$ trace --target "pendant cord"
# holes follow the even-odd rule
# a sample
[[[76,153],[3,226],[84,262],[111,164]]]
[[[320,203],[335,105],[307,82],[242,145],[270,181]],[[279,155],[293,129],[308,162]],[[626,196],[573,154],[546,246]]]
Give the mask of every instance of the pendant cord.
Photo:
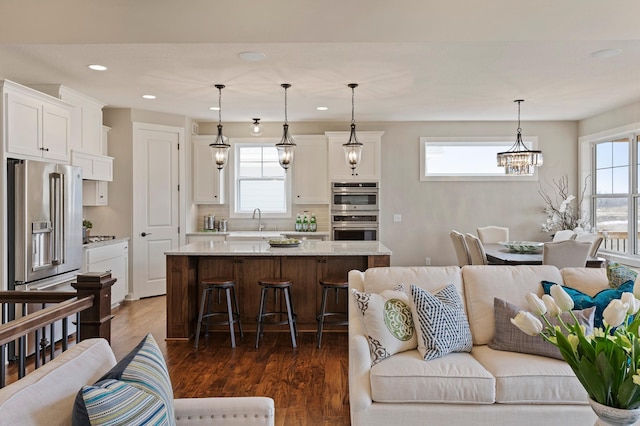
[[[219,121],[218,125],[222,124],[221,123],[221,90],[223,89],[219,88],[218,87],[219,93],[219,106],[218,111],[219,117]]]
[[[356,88],[352,87],[352,117],[351,124],[355,124],[354,111],[355,111],[354,104],[354,95],[355,89]]]
[[[284,104],[285,108],[284,110],[285,114],[285,124],[288,124],[287,111],[287,87],[285,87],[285,100]]]

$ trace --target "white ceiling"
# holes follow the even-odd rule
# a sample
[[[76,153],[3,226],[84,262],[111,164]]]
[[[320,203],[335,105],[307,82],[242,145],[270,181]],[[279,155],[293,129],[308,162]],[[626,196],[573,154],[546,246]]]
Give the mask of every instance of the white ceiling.
[[[55,2],[2,0],[3,23],[0,27],[0,76],[20,83],[61,83],[97,98],[112,107],[129,107],[184,115],[199,120],[217,120],[217,113],[207,108],[218,103],[214,83],[226,84],[222,97],[222,122],[247,121],[256,116],[265,121],[283,121],[284,95],[280,83],[289,83],[288,108],[289,121],[349,121],[351,110],[351,93],[346,83],[359,83],[355,96],[356,121],[515,120],[514,99],[523,99],[522,120],[578,120],[640,100],[640,24],[640,3],[636,0],[451,0],[321,0],[186,0],[59,0]],[[263,62],[246,62],[236,56],[241,51],[258,51],[267,55]],[[609,48],[622,49],[622,54],[609,58],[593,58],[591,52]],[[94,62],[110,67],[106,72],[89,71],[86,66]],[[155,94],[158,99],[150,101],[142,99],[141,94]],[[329,111],[317,111],[316,106],[328,106]]]

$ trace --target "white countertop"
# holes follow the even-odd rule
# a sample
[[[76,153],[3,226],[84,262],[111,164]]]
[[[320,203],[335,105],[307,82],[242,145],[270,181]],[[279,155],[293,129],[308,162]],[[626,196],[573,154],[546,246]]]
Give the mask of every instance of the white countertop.
[[[358,256],[381,255],[391,255],[392,251],[378,241],[334,241],[302,240],[299,247],[272,247],[265,241],[201,241],[190,244],[165,252],[166,255],[213,256],[233,256],[237,255],[254,256]]]
[[[312,236],[316,235],[321,236],[329,236],[331,232],[325,231],[310,232],[292,231],[285,230],[281,231],[251,231],[245,230],[243,231],[227,231],[223,232],[219,231],[199,231],[187,233],[186,236],[216,235],[225,236],[229,235],[234,236],[250,237],[252,236],[264,238],[265,237],[277,237],[283,235],[291,235],[303,237],[304,236]]]
[[[84,244],[83,243],[83,248],[95,248],[114,244],[129,241],[129,237],[124,237],[126,238],[119,238],[90,243]]]

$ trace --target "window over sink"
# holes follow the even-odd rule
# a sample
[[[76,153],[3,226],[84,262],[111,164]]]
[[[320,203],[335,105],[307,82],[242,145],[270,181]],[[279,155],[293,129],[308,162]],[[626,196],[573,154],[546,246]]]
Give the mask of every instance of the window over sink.
[[[289,174],[279,165],[277,151],[275,145],[278,141],[276,139],[262,142],[235,140],[231,141],[233,149],[233,186],[232,191],[233,207],[230,213],[231,217],[250,217],[253,213],[254,209],[259,208],[263,217],[291,217],[290,197],[291,193],[291,180]]]

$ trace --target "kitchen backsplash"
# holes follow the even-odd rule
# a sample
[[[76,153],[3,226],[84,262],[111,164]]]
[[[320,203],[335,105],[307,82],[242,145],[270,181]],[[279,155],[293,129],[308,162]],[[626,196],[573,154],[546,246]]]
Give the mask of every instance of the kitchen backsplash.
[[[306,211],[315,214],[319,231],[330,232],[330,222],[329,209],[328,205],[295,205],[293,211],[293,217],[289,218],[262,218],[262,222],[265,226],[264,230],[268,231],[279,230],[294,230],[295,226],[295,213]],[[205,215],[212,214],[216,216],[216,221],[223,218],[228,220],[227,231],[252,230],[257,230],[258,223],[258,219],[232,218],[229,217],[229,206],[198,205],[197,223],[193,231],[195,232],[203,230]]]

